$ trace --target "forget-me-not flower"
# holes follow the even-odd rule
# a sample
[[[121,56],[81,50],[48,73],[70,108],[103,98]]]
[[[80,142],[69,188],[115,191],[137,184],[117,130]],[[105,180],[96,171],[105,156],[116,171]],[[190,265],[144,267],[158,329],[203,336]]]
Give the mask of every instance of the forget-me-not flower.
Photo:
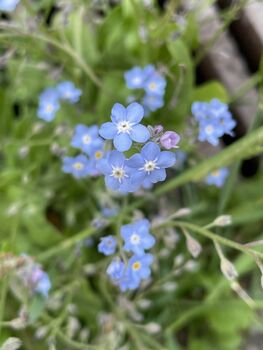
[[[98,246],[98,251],[102,253],[107,256],[114,254],[116,250],[117,242],[116,238],[111,235],[100,238],[102,239]]]
[[[143,98],[142,102],[144,107],[146,110],[147,111],[151,111],[153,112],[161,108],[164,104],[164,100],[162,95],[160,95],[146,94]]]
[[[111,113],[111,118],[112,122],[103,123],[99,131],[100,136],[108,140],[113,139],[113,143],[115,147],[118,151],[123,152],[129,150],[132,144],[132,141],[143,143],[147,141],[150,137],[150,133],[145,125],[139,124],[142,119],[144,115],[144,110],[142,106],[136,102],[132,103],[126,108],[122,104],[116,103],[113,107]]]
[[[150,75],[146,81],[144,85],[144,88],[147,94],[150,95],[156,95],[163,96],[165,92],[166,82],[165,78],[160,74],[158,72],[154,72],[156,73]]]
[[[55,117],[56,112],[59,110],[60,107],[57,90],[53,88],[48,88],[40,94],[39,99],[39,105],[37,114],[39,118],[44,120],[48,122],[52,121]]]
[[[151,273],[150,265],[153,263],[154,259],[152,255],[150,254],[145,254],[143,255],[136,255],[132,256],[130,260],[128,261],[127,274],[129,277],[131,282],[133,282],[134,288],[137,288],[135,283],[139,284],[140,283],[142,279],[146,279],[150,277]]]
[[[219,188],[222,187],[225,182],[225,181],[229,174],[229,169],[227,168],[221,168],[213,171],[206,177],[205,182],[210,185],[214,185]]]
[[[30,279],[29,283],[31,284],[34,291],[40,294],[45,297],[47,297],[50,289],[51,287],[51,282],[47,273],[43,271],[39,265],[36,264],[32,266],[32,269],[30,273]]]
[[[97,125],[93,125],[89,127],[86,126],[82,124],[78,124],[75,128],[75,131],[71,141],[71,144],[73,147],[81,149],[84,152],[90,155],[93,155],[95,150],[100,150],[103,146],[104,142],[100,136],[99,138],[99,129]]]
[[[127,161],[123,153],[114,150],[109,152],[108,153],[105,158],[101,159],[97,164],[97,168],[101,173],[105,175],[105,183],[108,188],[112,190],[118,190],[122,192],[133,192],[133,187],[130,182],[130,177],[131,169],[127,167]]]
[[[131,158],[127,160],[127,165],[135,171],[131,175],[131,183],[135,186],[140,186],[146,178],[150,183],[156,183],[160,181],[164,181],[166,177],[166,173],[165,169],[170,167],[174,165],[176,161],[175,153],[168,151],[161,151],[159,146],[153,142],[149,142],[142,147],[141,153],[134,154]]]
[[[124,243],[123,249],[128,252],[132,252],[137,255],[143,255],[146,249],[150,249],[155,243],[155,238],[151,235],[149,231],[150,227],[150,223],[147,219],[143,219],[135,222],[131,224],[123,225],[121,228],[121,235],[124,240],[125,244]]]
[[[124,73],[126,84],[129,89],[140,89],[144,87],[145,81],[150,74],[154,71],[154,66],[151,65],[147,65],[147,66],[143,68],[136,66],[129,70]]]
[[[91,170],[92,170],[91,166],[90,161],[85,155],[79,155],[75,157],[64,157],[63,160],[63,164],[62,168],[63,172],[72,174],[77,179],[85,177],[90,174]]]
[[[69,81],[65,81],[63,82],[62,82],[57,85],[57,89],[59,96],[59,98],[67,101],[72,104],[73,104],[79,101],[80,96],[82,95],[82,91],[79,89],[77,89],[73,83]]]
[[[17,5],[20,1],[21,0],[0,0],[0,11],[10,12],[14,11]]]

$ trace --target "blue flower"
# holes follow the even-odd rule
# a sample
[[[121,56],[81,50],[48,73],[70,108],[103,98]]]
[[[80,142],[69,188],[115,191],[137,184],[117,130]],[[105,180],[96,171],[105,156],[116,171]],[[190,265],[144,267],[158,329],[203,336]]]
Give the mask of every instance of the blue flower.
[[[73,104],[79,101],[80,96],[82,95],[82,91],[79,89],[77,89],[73,83],[69,81],[64,81],[57,85],[57,89],[59,96],[59,98],[67,101]]]
[[[147,179],[149,183],[156,183],[160,181],[164,181],[166,177],[166,173],[165,168],[168,168],[174,165],[176,161],[175,154],[169,151],[165,151],[161,152],[160,147],[153,142],[148,142],[142,149],[140,155],[139,153],[135,154],[127,161],[127,165],[134,170],[131,175],[131,184],[138,187]]]
[[[75,157],[64,157],[63,160],[63,166],[62,168],[63,172],[72,174],[77,179],[85,177],[90,174],[91,170],[92,170],[90,162],[85,155],[79,155]]]
[[[112,237],[114,236],[109,235],[101,238],[101,241],[98,246],[98,251],[102,253],[107,256],[114,254],[116,250],[117,242],[116,238]]]
[[[20,1],[21,0],[0,0],[0,11],[3,11],[10,12],[14,11],[17,5]]]
[[[58,98],[58,95],[56,90],[52,88],[49,88],[40,94],[39,99],[39,106],[37,114],[39,118],[44,120],[48,122],[52,121],[55,117],[56,112],[59,110],[60,106]]]
[[[148,65],[144,68],[141,68],[137,66],[134,67],[128,71],[125,72],[124,75],[127,87],[130,89],[140,89],[144,87],[144,85],[145,81],[149,75],[150,74],[154,71],[154,67],[152,65]]]
[[[127,162],[124,155],[120,152],[116,151],[110,151],[105,158],[101,159],[97,164],[97,168],[101,173],[105,175],[105,183],[108,188],[112,190],[118,190],[124,192],[133,192],[133,187],[130,183],[130,170],[126,164]]]
[[[222,187],[225,181],[229,174],[229,172],[228,168],[220,168],[220,169],[212,171],[206,178],[205,181],[208,185],[214,185],[218,187]]]
[[[106,218],[117,216],[118,212],[118,209],[115,207],[108,207],[106,206],[102,208],[101,211],[102,215]]]
[[[196,102],[192,104],[192,113],[199,124],[199,134],[198,138],[200,142],[206,141],[215,146],[219,145],[219,138],[226,134],[233,136],[233,130],[236,126],[236,122],[229,111],[227,105],[221,102],[217,99],[212,99],[209,103],[203,102]]]
[[[80,124],[78,124],[75,129],[75,132],[72,138],[71,143],[73,147],[81,149],[84,152],[90,155],[94,154],[94,151],[102,148],[104,143],[104,141],[100,138],[98,133],[99,129],[97,125],[95,125],[88,127],[84,125]]]
[[[99,133],[103,138],[108,140],[113,139],[113,143],[115,147],[118,151],[123,152],[129,150],[132,144],[132,141],[143,143],[147,141],[150,137],[150,134],[147,128],[141,124],[139,124],[142,119],[144,115],[144,111],[142,106],[135,102],[131,103],[126,109],[122,104],[116,103],[113,107],[111,113],[111,118],[112,122],[108,122],[103,124],[100,129]]]
[[[137,288],[142,279],[146,279],[150,277],[151,273],[150,267],[149,266],[153,263],[154,259],[152,255],[150,254],[146,254],[142,255],[134,255],[128,262],[127,271],[127,275],[130,281],[130,285],[129,288],[132,289]]]
[[[151,235],[149,231],[150,227],[150,223],[147,219],[143,219],[137,221],[132,224],[125,225],[121,227],[121,235],[125,242],[124,247],[123,247],[125,251],[132,252],[138,255],[144,255],[146,249],[150,249],[155,243],[155,238]]]
[[[154,74],[151,74],[146,81],[144,85],[144,88],[147,94],[150,95],[156,95],[163,96],[165,92],[166,82],[165,78],[160,74],[156,71],[155,70]]]
[[[161,95],[146,94],[143,98],[143,105],[147,112],[148,110],[153,112],[163,107],[164,103],[163,96]]]
[[[118,284],[121,279],[123,278],[125,271],[125,265],[121,260],[119,257],[115,257],[108,267],[106,271],[107,274],[111,279],[114,284]]]

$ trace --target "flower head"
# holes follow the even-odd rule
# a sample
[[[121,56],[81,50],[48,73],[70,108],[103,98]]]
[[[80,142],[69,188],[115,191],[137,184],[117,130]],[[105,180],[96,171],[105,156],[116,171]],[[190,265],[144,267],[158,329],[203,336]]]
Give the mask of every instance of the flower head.
[[[218,187],[222,187],[229,173],[229,172],[228,168],[221,168],[213,171],[206,177],[205,182],[210,185],[214,185]]]
[[[161,108],[164,104],[164,100],[162,95],[146,94],[143,98],[143,105],[146,110],[146,111],[150,111],[153,112]]]
[[[33,270],[32,275],[32,281],[34,284],[34,291],[44,296],[45,297],[47,297],[50,289],[51,287],[51,282],[49,278],[48,274],[38,267],[37,267]]]
[[[113,107],[111,113],[111,118],[112,122],[108,122],[103,124],[100,129],[99,133],[103,138],[108,140],[113,139],[113,143],[115,147],[118,151],[123,152],[129,150],[132,144],[132,141],[142,143],[146,142],[149,138],[150,134],[147,128],[143,125],[139,124],[142,119],[144,115],[144,111],[142,106],[135,102],[131,103],[126,109],[122,104],[116,103]]]
[[[175,155],[173,152],[165,151],[161,152],[160,147],[153,142],[149,142],[142,148],[141,153],[134,154],[127,162],[127,165],[134,170],[131,175],[131,183],[135,186],[140,186],[146,178],[150,183],[156,183],[160,181],[164,181],[166,177],[166,173],[165,169],[170,167],[174,165],[176,161]]]
[[[10,12],[14,11],[17,5],[20,1],[21,0],[0,0],[0,11],[3,11]]]
[[[40,94],[39,99],[39,106],[37,114],[39,118],[44,120],[48,122],[52,121],[55,117],[56,112],[59,110],[60,106],[58,98],[58,94],[55,88],[48,88]]]
[[[98,251],[102,253],[107,256],[110,255],[114,254],[116,249],[117,243],[117,239],[110,235],[101,238],[101,241],[98,246]]]
[[[133,188],[130,182],[130,176],[131,170],[127,166],[127,161],[125,157],[121,152],[115,151],[109,151],[105,158],[101,159],[97,164],[97,168],[101,173],[105,175],[105,183],[108,188],[112,190],[118,190],[124,192],[132,192]]]
[[[80,96],[82,95],[82,91],[79,89],[77,89],[73,83],[69,81],[64,81],[57,85],[57,89],[59,97],[59,98],[67,101],[72,104],[73,104],[79,101]]]
[[[151,65],[147,65],[146,67],[142,68],[136,66],[129,70],[124,73],[124,75],[127,87],[130,89],[140,89],[144,87],[145,80],[146,80],[150,73],[154,71],[154,67]]]
[[[84,152],[90,155],[94,154],[95,150],[101,149],[103,146],[104,142],[99,136],[99,132],[98,134],[99,129],[97,125],[93,125],[89,127],[86,126],[82,124],[78,124],[75,129],[75,131],[71,141],[71,144],[73,147],[81,149]]]
[[[128,262],[128,268],[127,266],[128,276],[129,276],[131,281],[133,281],[134,285],[139,284],[142,279],[146,279],[150,277],[151,273],[150,267],[149,266],[153,263],[154,259],[152,255],[150,254],[145,254],[143,255],[134,255]]]
[[[125,242],[124,247],[123,247],[125,251],[132,252],[138,255],[144,255],[146,249],[150,249],[155,243],[155,238],[149,233],[150,225],[149,221],[145,219],[136,221],[132,224],[125,225],[121,227],[121,235]]]
[[[177,148],[177,145],[180,141],[180,137],[176,132],[170,131],[166,131],[160,138],[160,142],[162,146],[166,149]]]
[[[165,91],[166,84],[166,80],[165,79],[159,72],[155,71],[154,73],[149,76],[144,85],[144,88],[147,94],[150,95],[156,95],[163,96]]]
[[[64,157],[63,160],[63,166],[62,168],[63,172],[72,174],[77,179],[85,177],[91,173],[92,169],[91,164],[87,157],[83,155],[79,155],[75,157]]]

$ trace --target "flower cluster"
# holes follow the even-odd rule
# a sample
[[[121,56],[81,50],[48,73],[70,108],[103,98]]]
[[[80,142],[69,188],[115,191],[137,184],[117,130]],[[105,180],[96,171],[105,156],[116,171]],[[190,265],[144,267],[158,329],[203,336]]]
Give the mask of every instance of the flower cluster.
[[[39,118],[44,120],[48,122],[52,121],[55,117],[56,113],[60,108],[60,100],[69,102],[69,103],[73,104],[79,101],[80,95],[81,97],[82,91],[77,89],[73,83],[69,81],[59,83],[55,88],[49,88],[45,90],[40,94],[39,99],[39,105],[37,114]]]
[[[223,186],[225,181],[229,174],[229,172],[228,168],[221,168],[211,172],[206,178],[205,181],[208,185],[214,185],[219,188]]]
[[[205,102],[194,102],[192,106],[192,113],[199,124],[199,133],[198,140],[202,142],[206,141],[210,143],[211,145],[216,146],[219,144],[219,138],[226,134],[233,136],[233,130],[236,125],[236,123],[231,114],[229,110],[227,105],[221,102],[217,99],[212,99],[209,103]]]
[[[105,157],[98,162],[97,168],[101,173],[105,175],[105,182],[107,187],[112,190],[117,190],[124,193],[137,191],[141,186],[148,188],[152,185],[160,181],[164,181],[166,177],[166,168],[172,167],[176,163],[175,153],[168,151],[161,151],[160,147],[157,143],[162,139],[161,144],[170,149],[176,146],[179,141],[179,137],[176,133],[170,132],[164,134],[159,138],[152,134],[149,129],[140,123],[144,115],[144,108],[139,104],[134,102],[126,108],[117,102],[113,107],[111,114],[111,122],[104,123],[99,130],[99,134],[104,138],[108,140],[113,140],[113,144],[116,149],[108,152]],[[131,148],[133,141],[140,144],[145,142],[139,153],[133,154],[128,160],[122,152],[129,150]],[[151,132],[155,128],[150,128]],[[148,140],[152,137],[153,141]],[[176,139],[173,137],[177,135]]]
[[[10,12],[14,11],[16,7],[20,1],[21,0],[0,0],[0,11]]]
[[[71,141],[71,145],[75,148],[80,150],[85,154],[81,154],[74,157],[63,157],[63,166],[62,168],[65,173],[69,173],[73,175],[76,179],[82,178],[88,176],[96,176],[100,174],[97,168],[97,164],[100,159],[104,157],[105,153],[104,148],[104,143],[105,143],[98,133],[99,129],[97,125],[93,125],[89,127],[80,124],[76,126],[74,134]]]
[[[142,89],[146,92],[142,100],[143,105],[147,114],[150,112],[156,111],[164,105],[164,96],[165,92],[166,82],[165,78],[159,73],[153,65],[148,65],[143,68],[136,66],[130,70],[125,72],[124,76],[125,78],[126,84],[129,89]]]
[[[142,280],[148,278],[151,273],[150,266],[154,260],[152,255],[145,252],[147,250],[153,247],[155,243],[155,238],[150,233],[150,222],[146,219],[142,219],[131,224],[123,225],[120,230],[121,236],[124,241],[124,245],[121,248],[122,252],[122,256],[125,256],[125,261],[119,257],[115,257],[107,268],[107,273],[114,285],[118,285],[121,291],[132,290],[138,288]],[[117,240],[112,236],[102,237],[98,250],[106,255],[111,255],[115,253],[117,245]],[[134,254],[127,259],[126,253]]]

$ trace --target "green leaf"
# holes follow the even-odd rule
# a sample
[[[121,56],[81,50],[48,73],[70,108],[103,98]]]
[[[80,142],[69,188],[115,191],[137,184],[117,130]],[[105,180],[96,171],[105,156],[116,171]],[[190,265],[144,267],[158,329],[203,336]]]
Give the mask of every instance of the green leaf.
[[[31,323],[33,323],[39,318],[43,311],[45,307],[45,299],[39,295],[36,295],[32,300],[29,306],[29,319]]]
[[[197,101],[209,101],[214,98],[216,98],[225,103],[228,101],[228,95],[226,90],[222,84],[216,81],[212,81],[203,84],[199,86],[193,91],[192,102]]]

